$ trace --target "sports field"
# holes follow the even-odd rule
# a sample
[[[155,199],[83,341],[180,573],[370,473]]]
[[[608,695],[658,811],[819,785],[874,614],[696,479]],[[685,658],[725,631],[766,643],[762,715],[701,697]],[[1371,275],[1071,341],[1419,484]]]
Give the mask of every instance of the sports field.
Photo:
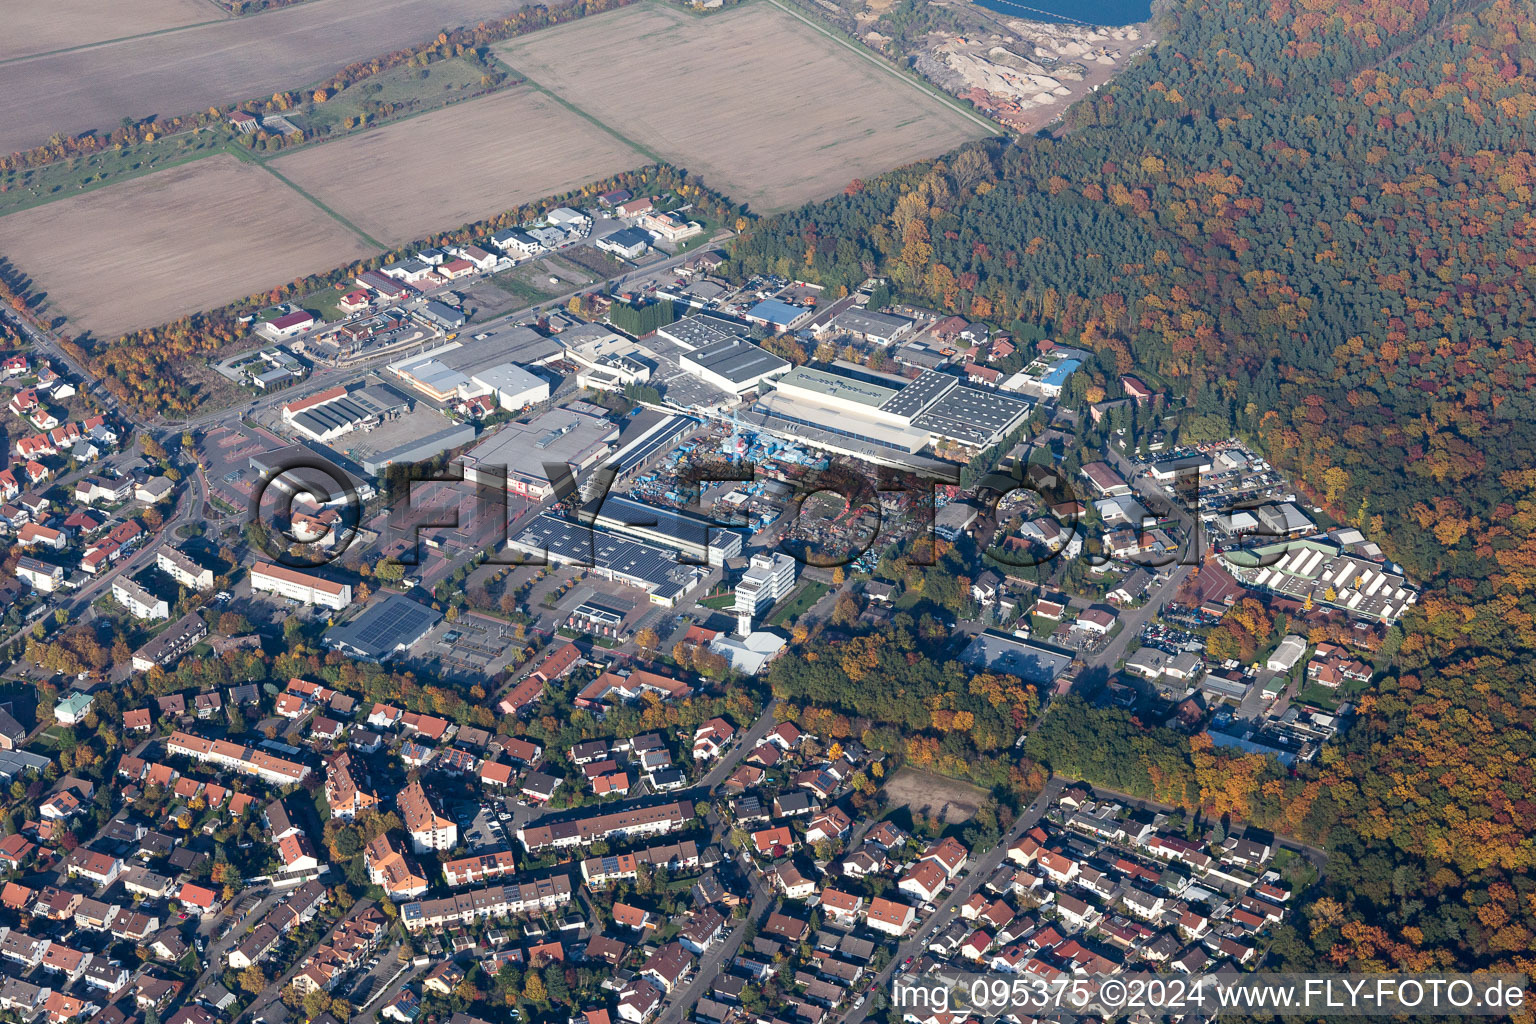
[[[644,156],[543,94],[528,88],[514,88],[328,143],[307,147],[272,161],[271,167],[375,239],[394,245],[478,220],[524,203],[566,191],[647,162]]]
[[[264,169],[228,155],[218,155],[0,218],[0,250],[45,292],[49,311],[68,316],[73,334],[88,331],[105,338],[217,306],[374,253],[364,241]]]
[[[37,2],[3,3],[4,30],[0,32],[0,61],[169,29],[196,23],[215,21],[228,16],[206,0],[65,0]]]
[[[778,211],[833,194],[853,180],[943,152],[992,132],[883,65],[821,33],[774,6],[762,3],[700,18],[660,4],[641,4],[525,36],[497,47],[498,55],[516,70],[610,128],[677,165],[701,174],[708,184],[761,212]]]

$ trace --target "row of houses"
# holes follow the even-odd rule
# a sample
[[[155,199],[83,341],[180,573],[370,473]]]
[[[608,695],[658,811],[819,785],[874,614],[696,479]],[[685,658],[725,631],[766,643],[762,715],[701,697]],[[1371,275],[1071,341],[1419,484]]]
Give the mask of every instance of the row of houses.
[[[166,741],[167,751],[202,762],[215,764],[242,774],[250,775],[270,784],[278,786],[302,783],[312,770],[307,766],[251,747],[222,740],[209,740],[177,729]]]

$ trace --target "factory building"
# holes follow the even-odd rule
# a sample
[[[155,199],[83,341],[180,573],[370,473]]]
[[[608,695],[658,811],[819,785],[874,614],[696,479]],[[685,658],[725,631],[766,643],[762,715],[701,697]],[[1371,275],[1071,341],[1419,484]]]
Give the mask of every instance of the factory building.
[[[609,454],[620,433],[619,425],[602,417],[597,407],[578,403],[541,414],[527,423],[508,423],[462,457],[466,481],[477,484],[499,484],[504,470],[506,491],[539,502],[554,496],[561,466],[575,478]]]

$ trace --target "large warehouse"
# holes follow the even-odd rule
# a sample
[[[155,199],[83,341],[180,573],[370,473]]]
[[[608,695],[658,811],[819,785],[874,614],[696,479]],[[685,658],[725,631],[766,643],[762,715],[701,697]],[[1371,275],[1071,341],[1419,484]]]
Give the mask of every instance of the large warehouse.
[[[505,487],[510,492],[538,502],[554,496],[557,471],[552,473],[549,467],[565,466],[574,477],[593,466],[610,452],[620,433],[619,425],[601,417],[601,409],[584,403],[575,404],[543,413],[527,423],[508,423],[468,452],[462,459],[466,480],[477,484],[498,482],[503,468],[506,474]]]
[[[681,357],[680,362],[682,369],[729,393],[742,394],[775,377],[779,377],[791,370],[791,363],[744,339],[725,338],[696,349]]]
[[[285,404],[282,410],[283,419],[294,431],[312,440],[324,443],[333,441],[357,429],[370,427],[409,410],[412,404],[409,399],[381,382],[348,391],[343,385],[329,388],[301,400]]]
[[[517,411],[550,399],[550,388],[548,382],[514,363],[502,363],[470,375],[472,383],[496,395],[500,407],[507,410]]]
[[[671,607],[705,578],[708,570],[702,566],[679,564],[677,552],[637,541],[627,539],[546,513],[537,517],[520,533],[508,542],[512,549],[547,560],[551,563],[580,565],[596,575],[639,588],[647,593],[653,603]]]
[[[713,524],[710,520],[685,511],[663,506],[648,505],[630,498],[611,494],[590,500],[582,507],[581,519],[613,533],[642,542],[674,549],[696,564],[722,565],[726,559],[739,556],[744,548],[741,532]]]
[[[837,437],[859,442],[861,455],[872,448],[911,456],[934,444],[949,440],[971,448],[984,448],[1008,435],[1029,416],[1033,404],[1017,396],[970,386],[952,375],[931,370],[910,381],[870,374],[799,367],[777,380],[775,391],[755,403],[756,422],[768,429],[827,447],[841,449]]]
[[[372,600],[361,614],[346,622],[329,628],[322,639],[324,646],[352,657],[380,663],[393,655],[407,651],[420,641],[442,617],[440,613],[399,593],[387,592]]]
[[[373,485],[350,466],[342,465],[343,459],[334,452],[300,443],[288,445],[249,457],[248,464],[251,469],[268,478],[273,489],[294,499],[306,494],[310,501],[321,508],[343,507],[351,503],[347,491],[347,484],[351,486],[351,494],[360,502],[374,497],[376,491]]]

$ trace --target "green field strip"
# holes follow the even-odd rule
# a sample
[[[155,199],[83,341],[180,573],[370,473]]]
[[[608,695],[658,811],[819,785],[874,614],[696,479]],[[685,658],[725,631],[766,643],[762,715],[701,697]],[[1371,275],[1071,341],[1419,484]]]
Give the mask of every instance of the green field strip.
[[[202,151],[188,154],[147,168],[126,171],[72,190],[38,197],[26,202],[7,208],[4,196],[0,196],[0,218],[86,194],[98,190],[185,165],[228,152],[235,152],[239,155],[238,147],[233,147],[227,141]],[[14,186],[12,190],[20,190],[24,186]],[[110,155],[110,151],[103,151],[103,155]]]
[[[391,251],[392,247],[378,241],[347,219],[275,169],[266,160],[252,159],[254,163],[315,206],[369,245],[382,252]]]
[[[583,119],[647,158],[651,163],[672,165],[672,161],[666,159],[657,153],[613,128],[597,117],[571,102],[552,90],[531,79],[521,70],[513,68],[512,72],[528,87],[548,97],[565,109]],[[506,63],[504,55],[501,59]]]

